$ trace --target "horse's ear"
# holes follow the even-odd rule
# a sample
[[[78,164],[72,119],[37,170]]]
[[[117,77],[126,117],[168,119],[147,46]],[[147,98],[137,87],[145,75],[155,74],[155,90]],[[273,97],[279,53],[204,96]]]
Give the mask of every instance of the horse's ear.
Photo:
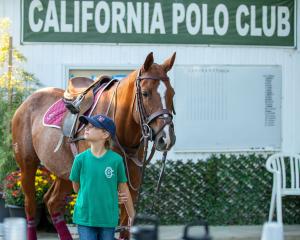
[[[166,72],[167,72],[172,69],[176,56],[176,52],[174,52],[172,56],[166,60],[165,61],[162,65],[165,71]]]
[[[153,52],[150,52],[146,58],[144,63],[142,67],[142,70],[145,72],[149,70],[150,66],[154,63]]]

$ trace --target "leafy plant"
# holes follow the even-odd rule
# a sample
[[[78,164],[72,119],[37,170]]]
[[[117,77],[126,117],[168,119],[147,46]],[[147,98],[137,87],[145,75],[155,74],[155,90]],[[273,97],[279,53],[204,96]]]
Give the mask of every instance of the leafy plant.
[[[8,18],[0,19],[0,183],[5,178],[6,174],[17,169],[17,166],[13,155],[11,139],[11,120],[15,111],[18,107],[25,99],[29,95],[34,91],[41,86],[41,85],[34,75],[26,71],[22,66],[26,61],[25,56],[19,51],[10,45],[10,41],[11,37],[9,32],[11,24],[10,20]],[[2,188],[0,184],[0,192]],[[10,58],[10,52],[12,57]]]

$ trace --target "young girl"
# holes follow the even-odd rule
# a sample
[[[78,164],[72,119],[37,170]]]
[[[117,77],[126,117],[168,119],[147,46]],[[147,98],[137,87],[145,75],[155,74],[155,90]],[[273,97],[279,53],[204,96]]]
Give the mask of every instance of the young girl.
[[[125,173],[123,161],[121,156],[110,149],[111,139],[115,137],[116,128],[114,122],[108,117],[104,115],[96,115],[91,117],[80,116],[79,120],[86,125],[84,136],[86,140],[90,143],[90,148],[76,156],[71,170],[70,179],[72,181],[74,190],[78,195],[74,210],[73,219],[74,223],[78,224],[78,231],[81,240],[113,240],[115,227],[118,225],[119,212],[118,205],[118,189],[123,195],[127,195],[127,200],[125,204],[129,218],[130,225],[135,215],[133,204],[127,184],[127,179]]]

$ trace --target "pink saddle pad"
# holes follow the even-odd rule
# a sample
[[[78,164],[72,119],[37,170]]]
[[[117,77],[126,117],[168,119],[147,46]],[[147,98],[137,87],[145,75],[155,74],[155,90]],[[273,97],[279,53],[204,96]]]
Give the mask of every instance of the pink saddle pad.
[[[65,107],[64,99],[60,99],[54,103],[46,112],[43,118],[43,125],[45,126],[57,128],[61,128],[62,123],[65,112],[69,110]],[[92,106],[84,115],[89,116],[91,115],[99,100],[102,93],[104,89],[104,87],[100,87],[97,91],[95,96],[94,97],[94,102]],[[77,131],[80,131],[82,127],[81,123],[79,126],[79,130]]]
[[[63,118],[64,115],[67,110],[63,101],[63,99],[60,99],[54,103],[46,112],[43,118],[43,125],[46,126],[50,127],[61,128],[61,126]]]

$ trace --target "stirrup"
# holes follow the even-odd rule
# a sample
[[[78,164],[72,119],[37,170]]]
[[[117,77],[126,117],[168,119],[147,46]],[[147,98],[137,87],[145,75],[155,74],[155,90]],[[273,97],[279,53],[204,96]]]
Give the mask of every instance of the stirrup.
[[[64,100],[65,105],[67,109],[69,109],[72,114],[76,114],[80,112],[80,105],[83,100],[85,96],[86,95],[79,95],[74,101],[70,101]]]

